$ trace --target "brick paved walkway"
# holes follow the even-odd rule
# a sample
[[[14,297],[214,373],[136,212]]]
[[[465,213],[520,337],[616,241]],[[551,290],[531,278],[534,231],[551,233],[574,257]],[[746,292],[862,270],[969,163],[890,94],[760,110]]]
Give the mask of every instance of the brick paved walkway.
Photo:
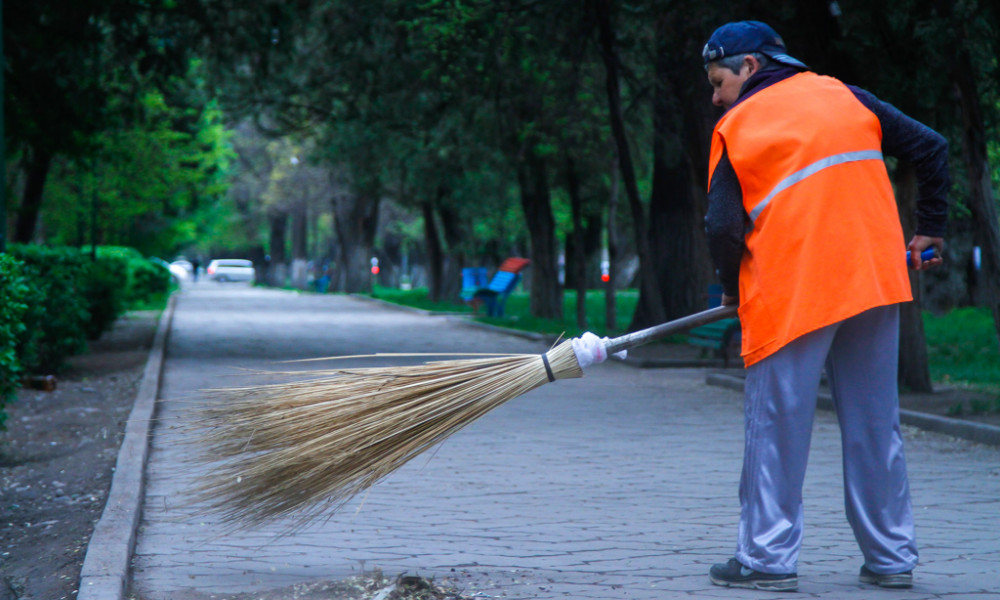
[[[515,400],[466,428],[430,455],[419,458],[327,521],[291,536],[274,538],[280,528],[225,535],[209,518],[194,517],[183,507],[180,493],[189,478],[173,427],[191,407],[184,400],[197,389],[246,383],[231,367],[269,367],[274,360],[372,352],[496,351],[537,353],[545,349],[537,343],[355,299],[206,284],[189,288],[178,300],[163,378],[161,419],[154,431],[143,520],[137,540],[131,589],[143,600],[204,600],[238,592],[273,590],[300,582],[347,577],[378,566],[388,575],[407,572],[455,584],[468,594],[488,598],[660,599],[687,596],[711,598],[768,598],[766,593],[718,588],[708,583],[708,566],[732,555],[738,514],[737,488],[742,450],[741,394],[705,384],[705,371],[695,369],[641,370],[615,363],[591,367],[584,379],[555,382]],[[1000,598],[1000,450],[906,428],[907,451],[921,554],[914,590],[880,591],[857,583],[860,557],[843,514],[839,438],[834,416],[821,410],[817,418],[805,491],[806,537],[799,569],[800,593],[821,598]]]

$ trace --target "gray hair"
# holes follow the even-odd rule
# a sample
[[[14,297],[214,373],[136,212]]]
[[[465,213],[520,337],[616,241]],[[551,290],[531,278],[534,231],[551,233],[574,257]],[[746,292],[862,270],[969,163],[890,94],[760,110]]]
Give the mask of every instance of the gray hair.
[[[709,64],[716,64],[720,67],[726,68],[735,74],[739,74],[740,69],[742,65],[744,56],[750,55],[756,58],[760,64],[760,69],[763,70],[771,65],[771,61],[767,56],[760,52],[745,52],[725,57],[705,65],[707,71]]]

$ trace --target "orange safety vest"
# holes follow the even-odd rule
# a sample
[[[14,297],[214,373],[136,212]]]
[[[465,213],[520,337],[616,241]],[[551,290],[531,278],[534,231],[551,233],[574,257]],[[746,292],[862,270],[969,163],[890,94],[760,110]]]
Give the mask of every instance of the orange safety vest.
[[[760,361],[802,335],[876,307],[912,300],[905,258],[905,244],[894,195],[881,154],[881,122],[841,81],[806,71],[764,88],[736,105],[721,117],[713,132],[709,168],[709,182],[725,150],[742,187],[744,207],[753,224],[745,238],[746,249],[741,262],[739,315],[742,327],[742,355],[747,366]]]

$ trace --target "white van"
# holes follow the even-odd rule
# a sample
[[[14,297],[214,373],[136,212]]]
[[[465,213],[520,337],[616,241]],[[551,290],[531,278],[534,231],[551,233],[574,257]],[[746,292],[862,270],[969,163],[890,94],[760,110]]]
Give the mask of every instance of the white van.
[[[244,281],[253,282],[255,279],[255,271],[252,261],[243,259],[215,259],[210,262],[206,270],[207,277],[211,280],[219,282]]]

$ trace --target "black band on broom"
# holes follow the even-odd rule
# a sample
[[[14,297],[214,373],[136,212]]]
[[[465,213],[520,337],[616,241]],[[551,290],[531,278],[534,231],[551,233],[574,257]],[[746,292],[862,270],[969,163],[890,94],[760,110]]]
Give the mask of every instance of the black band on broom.
[[[194,425],[197,460],[210,466],[191,491],[193,500],[209,512],[219,514],[223,523],[240,529],[282,518],[291,518],[294,530],[335,510],[417,456],[503,403],[554,380],[582,377],[584,367],[612,355],[708,323],[736,315],[736,306],[722,306],[609,340],[589,333],[561,344],[540,355],[492,355],[487,358],[438,361],[412,366],[353,368],[294,373],[309,379],[263,386],[210,390],[218,399],[209,405]]]

